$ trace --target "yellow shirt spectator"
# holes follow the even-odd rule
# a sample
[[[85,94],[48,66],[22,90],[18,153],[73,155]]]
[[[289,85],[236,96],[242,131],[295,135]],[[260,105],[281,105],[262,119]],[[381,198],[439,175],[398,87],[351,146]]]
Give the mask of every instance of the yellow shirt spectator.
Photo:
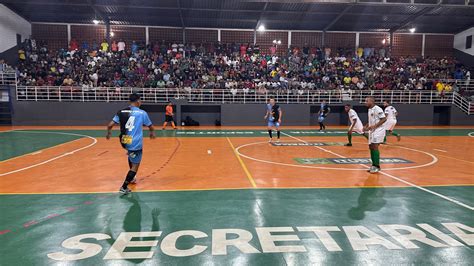
[[[108,43],[104,41],[104,42],[101,43],[101,49],[103,52],[107,52],[109,47],[109,44]]]
[[[448,84],[446,84],[444,88],[445,91],[447,92],[451,92],[452,90],[452,86]]]
[[[347,76],[346,78],[345,76],[343,80],[345,84],[350,84],[351,82],[351,78]]]
[[[445,86],[442,82],[438,82],[436,85],[436,88],[439,93],[440,93],[444,90]]]

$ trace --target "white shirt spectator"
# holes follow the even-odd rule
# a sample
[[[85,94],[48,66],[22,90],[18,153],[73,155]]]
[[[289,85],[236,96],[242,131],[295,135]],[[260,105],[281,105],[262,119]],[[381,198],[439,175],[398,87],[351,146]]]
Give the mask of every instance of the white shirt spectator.
[[[121,41],[117,44],[119,53],[120,51],[124,51],[126,46],[125,42]]]

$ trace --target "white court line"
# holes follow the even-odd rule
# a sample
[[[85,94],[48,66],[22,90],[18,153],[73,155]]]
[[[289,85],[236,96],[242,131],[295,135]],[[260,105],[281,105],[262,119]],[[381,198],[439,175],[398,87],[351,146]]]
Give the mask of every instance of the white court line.
[[[439,149],[433,149],[433,150],[441,152],[447,153],[447,151]]]
[[[14,157],[1,161],[0,160],[0,164],[3,163],[20,158],[27,156],[36,155],[43,152],[41,151],[44,151],[50,149],[59,147],[82,139],[83,138],[78,138],[80,139],[77,139],[63,143],[49,147],[42,149],[41,150],[25,154]],[[15,131],[15,133],[18,132],[28,133],[29,132],[21,131]]]
[[[441,194],[425,188],[417,185],[405,180],[390,174],[383,171],[378,172],[380,173],[391,178],[408,185],[426,192],[439,197],[456,204],[460,206],[468,209],[472,211],[474,211],[474,207],[461,202]],[[336,153],[320,147],[318,146],[311,146],[317,148],[332,154],[341,158],[347,158],[343,156]],[[292,136],[286,133],[282,132],[281,133],[289,137],[304,143],[308,144],[309,143],[303,140]],[[365,165],[361,164],[360,165],[368,169],[369,167]]]
[[[16,131],[14,132],[29,133],[41,133],[39,134],[45,133],[52,134],[67,135],[85,137],[93,140],[93,143],[90,144],[81,148],[76,149],[70,152],[67,152],[61,155],[52,158],[42,162],[26,167],[22,168],[12,171],[0,174],[0,177],[19,172],[26,170],[57,160],[61,158],[75,153],[76,152],[86,149],[94,145],[98,142],[97,139],[90,136],[86,135],[71,133],[60,132],[40,131],[24,131],[20,130],[22,131]]]

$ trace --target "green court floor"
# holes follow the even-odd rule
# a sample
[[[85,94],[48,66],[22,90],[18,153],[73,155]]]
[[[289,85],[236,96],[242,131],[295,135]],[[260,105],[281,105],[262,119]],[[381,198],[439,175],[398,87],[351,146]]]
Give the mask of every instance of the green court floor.
[[[473,232],[462,230],[465,234],[463,239],[449,231],[442,223],[458,223],[473,227],[474,212],[411,188],[355,188],[350,189],[278,189],[134,193],[129,196],[119,197],[115,194],[38,195],[1,195],[0,217],[1,265],[53,265],[58,262],[52,258],[75,258],[70,254],[80,254],[85,247],[76,246],[62,247],[61,243],[66,239],[83,234],[101,234],[102,240],[90,238],[81,242],[97,244],[97,254],[81,259],[69,261],[79,265],[129,265],[133,264],[156,265],[359,265],[471,265],[474,260]],[[135,237],[130,241],[158,240],[156,247],[126,247],[122,255],[135,252],[151,251],[151,259],[104,259],[109,251],[117,249],[120,234],[124,232],[154,232],[160,231],[162,236],[145,238]],[[401,234],[411,234],[406,229],[424,232],[434,242],[424,243],[416,240],[398,241],[379,226],[395,224]],[[474,187],[431,188],[439,193],[458,195],[467,203],[474,204]],[[248,249],[243,251],[230,244],[226,249],[220,236],[225,231],[227,240],[239,237],[234,230],[248,234]],[[329,245],[331,252],[313,232],[301,230],[301,227],[324,227],[331,226],[330,237],[336,244]],[[451,245],[422,229],[416,224],[426,224],[440,231],[451,240]],[[362,240],[349,235],[356,231]]]

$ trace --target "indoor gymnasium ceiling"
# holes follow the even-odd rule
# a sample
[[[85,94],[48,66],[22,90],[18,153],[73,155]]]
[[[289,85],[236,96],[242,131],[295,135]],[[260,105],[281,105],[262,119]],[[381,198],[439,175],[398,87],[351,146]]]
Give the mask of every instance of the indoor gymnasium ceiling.
[[[290,30],[365,31],[406,31],[410,28],[416,28],[416,32],[439,33],[456,33],[474,25],[474,0],[313,0],[88,0],[0,0],[4,4],[31,22],[91,23],[95,19],[113,24],[124,25],[137,25],[216,28],[240,28],[253,29],[263,24],[267,29]]]

